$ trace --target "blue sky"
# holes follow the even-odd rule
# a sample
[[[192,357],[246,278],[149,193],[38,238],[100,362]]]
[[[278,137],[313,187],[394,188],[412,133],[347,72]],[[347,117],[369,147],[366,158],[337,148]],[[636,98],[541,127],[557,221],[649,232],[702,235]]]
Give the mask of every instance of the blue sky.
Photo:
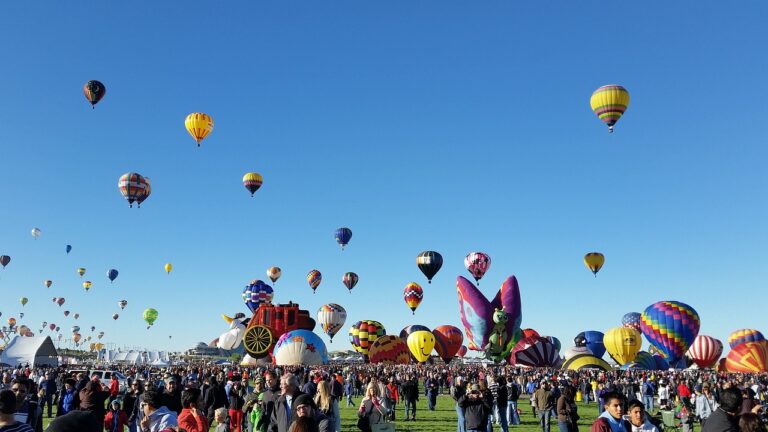
[[[105,331],[108,343],[177,350],[214,338],[227,328],[218,314],[246,311],[239,297],[243,286],[274,264],[284,269],[276,288],[276,301],[294,300],[313,314],[322,303],[341,303],[348,311],[347,326],[361,319],[376,319],[395,335],[407,324],[460,326],[454,283],[468,251],[487,251],[494,261],[481,286],[489,298],[509,274],[519,277],[523,304],[523,325],[560,338],[567,347],[577,331],[615,327],[625,312],[641,310],[657,300],[680,300],[695,306],[702,318],[702,333],[725,339],[731,330],[746,327],[768,330],[764,316],[767,227],[764,120],[766,116],[765,4],[756,2],[737,6],[712,1],[618,6],[604,2],[225,2],[9,3],[0,18],[5,57],[0,67],[0,252],[14,259],[0,275],[3,321],[22,310],[16,299],[28,296],[23,323],[36,329],[44,319],[67,329],[75,324]],[[589,96],[596,87],[611,83],[623,84],[631,93],[631,105],[611,136],[589,108]],[[121,174],[133,170],[153,179],[153,194],[140,209],[129,209],[115,186]],[[197,110],[210,114],[217,124],[199,149],[183,127],[184,116]],[[430,286],[414,263],[422,250],[441,251],[446,264]],[[414,318],[402,299],[402,288],[411,280],[422,284],[426,296]],[[90,78],[106,83],[107,95],[94,111],[83,98],[80,88]],[[582,264],[583,254],[595,250],[606,254],[606,265],[596,279]],[[239,182],[247,170],[262,173],[265,184],[252,199]],[[355,235],[343,254],[333,240],[333,229],[349,225]],[[315,296],[306,284],[305,274],[316,267],[325,276]],[[350,296],[340,281],[345,271],[357,271],[361,281]],[[156,325],[147,332],[140,314],[149,305],[161,312]],[[74,270],[82,265],[95,286],[86,295]],[[130,302],[118,321],[110,319],[122,297]],[[348,349],[345,329],[328,349]],[[62,316],[64,308],[82,314],[77,322]],[[105,277],[109,268],[121,271],[113,285]],[[56,295],[68,299],[61,309],[49,301]],[[29,233],[34,226],[44,233],[36,242]],[[176,267],[170,276],[162,270],[167,261]]]

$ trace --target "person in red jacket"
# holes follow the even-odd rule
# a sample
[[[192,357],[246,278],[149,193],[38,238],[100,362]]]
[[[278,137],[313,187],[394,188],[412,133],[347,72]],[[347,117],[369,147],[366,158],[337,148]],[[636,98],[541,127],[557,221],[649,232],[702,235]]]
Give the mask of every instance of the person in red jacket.
[[[110,386],[110,391],[109,404],[113,401],[118,398],[119,392],[119,382],[116,376],[114,374],[111,379]]]
[[[198,404],[201,391],[195,388],[191,388],[183,391],[181,395],[182,405],[182,410],[178,418],[178,426],[188,432],[208,432],[209,428],[208,422],[204,413],[198,409]]]
[[[116,400],[111,402],[111,408],[106,415],[104,419],[104,430],[108,432],[124,432],[124,429],[128,421],[128,416],[121,408],[120,401]]]

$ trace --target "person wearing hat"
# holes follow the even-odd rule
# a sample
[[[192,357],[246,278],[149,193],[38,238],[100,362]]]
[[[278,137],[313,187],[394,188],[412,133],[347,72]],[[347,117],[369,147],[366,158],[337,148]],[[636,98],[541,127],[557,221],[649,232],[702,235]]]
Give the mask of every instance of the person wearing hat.
[[[467,432],[483,432],[487,430],[488,422],[488,418],[491,411],[491,406],[487,399],[483,395],[479,385],[475,383],[470,386],[470,390],[459,398],[458,403],[463,412],[464,424],[464,430]]]
[[[299,419],[306,418],[312,419],[313,424],[317,425],[317,429],[312,428],[319,432],[333,432],[332,423],[328,417],[318,410],[312,397],[307,394],[302,394],[296,397],[295,406],[296,417],[293,421],[292,424],[299,420]]]
[[[128,415],[122,410],[120,401],[116,399],[110,403],[110,409],[107,413],[104,419],[104,430],[110,432],[123,432],[128,422]]]
[[[165,387],[162,396],[162,405],[179,415],[182,409],[181,390],[175,377],[167,373],[165,380]]]

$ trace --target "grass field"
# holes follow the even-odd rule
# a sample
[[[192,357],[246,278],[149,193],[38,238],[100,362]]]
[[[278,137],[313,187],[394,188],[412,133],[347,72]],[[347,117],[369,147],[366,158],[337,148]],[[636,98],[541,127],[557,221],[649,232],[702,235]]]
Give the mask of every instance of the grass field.
[[[426,397],[421,397],[417,405],[417,422],[404,422],[404,404],[398,405],[395,426],[397,432],[456,432],[456,416],[454,400],[447,395],[440,395],[438,399],[436,411],[428,411]],[[510,426],[510,430],[517,432],[537,432],[541,431],[536,419],[532,416],[528,399],[520,399],[520,407],[522,411],[521,420],[522,424],[517,426]],[[361,397],[353,398],[356,406],[347,408],[345,399],[341,401],[340,407],[342,419],[342,432],[358,432],[356,425],[357,418],[356,413]],[[579,403],[579,414],[581,418],[578,425],[580,430],[586,431],[597,416],[597,406],[594,402],[588,406]],[[557,422],[554,418],[551,425],[551,432],[558,432]],[[44,418],[44,431],[50,422],[49,418]],[[501,427],[494,425],[494,431],[499,432]]]

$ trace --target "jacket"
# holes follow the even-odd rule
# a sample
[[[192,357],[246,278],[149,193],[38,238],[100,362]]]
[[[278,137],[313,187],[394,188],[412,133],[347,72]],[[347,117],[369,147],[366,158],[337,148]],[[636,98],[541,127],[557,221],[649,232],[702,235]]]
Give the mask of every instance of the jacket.
[[[484,429],[487,427],[488,417],[491,407],[486,398],[481,397],[473,398],[464,395],[459,398],[458,403],[464,414],[464,426],[466,430],[477,429]]]
[[[378,408],[371,399],[362,399],[358,413],[358,417],[367,418],[369,425],[384,423],[386,419],[386,413],[387,411],[382,399],[378,399]]]
[[[732,416],[728,414],[720,408],[717,408],[707,419],[702,426],[701,432],[739,432],[739,416]]]
[[[117,411],[111,410],[107,412],[107,413],[104,419],[104,429],[109,432],[123,432],[126,425],[128,421],[128,417],[124,411],[120,410]]]
[[[183,408],[177,419],[178,426],[185,429],[188,432],[208,432],[209,428],[207,420],[204,413],[200,410],[197,411],[197,419],[193,414],[192,410],[188,408]]]
[[[268,430],[270,432],[288,432],[289,426],[296,418],[295,404],[298,397],[304,393],[296,391],[292,397],[290,412],[290,419],[287,410],[287,399],[285,395],[280,395],[276,400],[270,418],[270,424]]]
[[[592,425],[591,428],[591,432],[612,432],[612,430],[609,422],[606,418],[598,417]],[[626,420],[622,420],[626,432],[632,432],[631,424]]]
[[[178,422],[176,413],[167,409],[165,406],[163,406],[149,414],[150,424],[149,428],[150,432],[158,432],[171,426],[178,426]]]

